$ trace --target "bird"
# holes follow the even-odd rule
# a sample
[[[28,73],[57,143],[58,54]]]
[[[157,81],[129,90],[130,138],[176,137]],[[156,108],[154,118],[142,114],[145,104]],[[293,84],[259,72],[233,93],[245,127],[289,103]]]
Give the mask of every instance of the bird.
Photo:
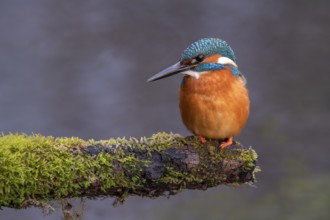
[[[248,90],[246,86],[246,77],[239,71],[234,52],[227,42],[218,38],[203,38],[191,44],[191,45],[184,50],[178,62],[154,75],[146,81],[150,82],[158,80],[180,73],[184,75],[180,86],[179,99],[179,106],[181,118],[186,128],[195,135],[199,137],[201,142],[204,143],[209,139],[214,139],[219,140],[219,147],[222,149],[233,144],[233,137],[240,134],[247,121],[250,110],[250,102]]]

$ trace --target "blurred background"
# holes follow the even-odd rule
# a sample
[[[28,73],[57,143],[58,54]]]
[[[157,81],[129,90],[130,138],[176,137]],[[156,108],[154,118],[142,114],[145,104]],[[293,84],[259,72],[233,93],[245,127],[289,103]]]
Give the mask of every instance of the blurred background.
[[[0,0],[0,132],[21,132],[57,136],[75,136],[85,139],[106,139],[112,137],[149,136],[158,131],[164,131],[190,135],[181,122],[178,107],[178,90],[182,76],[178,76],[147,84],[145,80],[153,74],[178,61],[182,51],[193,42],[204,37],[217,37],[226,40],[234,49],[241,72],[247,77],[252,104],[250,117],[244,132],[236,139],[244,144],[253,146],[259,154],[259,164],[263,170],[257,176],[258,182],[255,187],[234,188],[221,186],[203,191],[185,191],[169,199],[161,198],[154,199],[131,197],[122,206],[112,207],[113,198],[87,201],[83,219],[122,219],[126,220],[151,219],[243,219],[247,220],[270,219],[330,219],[329,207],[330,203],[329,143],[330,129],[330,83],[328,63],[330,56],[330,1],[326,0],[279,0],[275,1],[265,0],[248,1],[244,0],[225,1],[213,0],[168,1],[88,0],[84,1]],[[57,212],[44,217],[40,209],[17,210],[4,208],[0,212],[0,220],[14,220],[61,219],[61,212],[58,206]]]

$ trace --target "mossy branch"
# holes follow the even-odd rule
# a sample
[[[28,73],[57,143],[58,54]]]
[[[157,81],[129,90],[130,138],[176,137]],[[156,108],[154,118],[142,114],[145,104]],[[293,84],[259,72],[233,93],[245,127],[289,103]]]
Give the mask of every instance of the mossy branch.
[[[155,197],[174,194],[183,189],[205,189],[222,184],[234,184],[253,183],[255,178],[257,154],[253,149],[247,148],[236,142],[231,146],[222,150],[218,146],[218,142],[211,140],[202,145],[196,137],[184,137],[173,134],[159,133],[147,138],[112,139],[97,141],[91,140],[85,141],[78,138],[55,138],[38,135],[10,134],[0,136],[0,207],[24,208],[30,206],[40,206],[50,200],[75,197],[86,197],[93,198],[103,196],[116,196],[120,202],[125,196],[133,195]]]

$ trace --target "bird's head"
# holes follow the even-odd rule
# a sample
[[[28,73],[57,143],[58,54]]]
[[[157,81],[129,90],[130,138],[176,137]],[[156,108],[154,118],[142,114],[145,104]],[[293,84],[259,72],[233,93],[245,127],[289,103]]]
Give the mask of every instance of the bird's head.
[[[180,73],[194,77],[197,79],[203,74],[208,73],[209,71],[222,69],[229,65],[234,75],[239,75],[240,73],[237,68],[235,61],[236,59],[233,51],[229,45],[225,41],[215,38],[203,38],[193,43],[186,49],[185,49],[180,58],[179,62],[167,68],[148,79],[148,83],[149,82],[157,80],[171,76],[175,74]]]

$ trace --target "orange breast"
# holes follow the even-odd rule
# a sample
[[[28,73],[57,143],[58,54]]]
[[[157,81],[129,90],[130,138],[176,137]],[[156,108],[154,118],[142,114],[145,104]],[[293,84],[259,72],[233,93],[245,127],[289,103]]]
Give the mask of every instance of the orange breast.
[[[247,90],[242,79],[233,75],[229,69],[211,71],[210,73],[203,74],[197,79],[190,76],[184,76],[180,91],[180,101],[179,106],[182,120],[188,130],[197,135],[209,138],[220,139],[238,135],[246,123],[249,113],[249,107],[250,103]]]

